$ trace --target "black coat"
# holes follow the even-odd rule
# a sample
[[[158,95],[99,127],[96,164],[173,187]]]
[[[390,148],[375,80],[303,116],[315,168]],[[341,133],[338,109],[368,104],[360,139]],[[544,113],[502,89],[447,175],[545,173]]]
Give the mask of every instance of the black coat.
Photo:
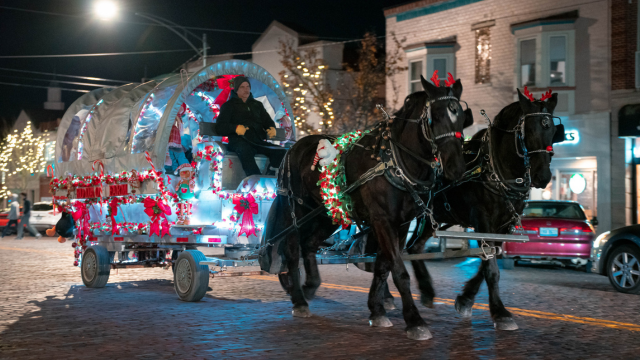
[[[242,125],[250,129],[243,135],[249,139],[257,142],[267,139],[267,134],[265,130],[271,127],[275,127],[275,123],[270,117],[262,103],[254,99],[251,94],[245,103],[232,91],[232,96],[226,103],[222,105],[219,115],[216,121],[216,132],[221,136],[226,136],[231,139],[239,136],[236,133],[236,126]]]

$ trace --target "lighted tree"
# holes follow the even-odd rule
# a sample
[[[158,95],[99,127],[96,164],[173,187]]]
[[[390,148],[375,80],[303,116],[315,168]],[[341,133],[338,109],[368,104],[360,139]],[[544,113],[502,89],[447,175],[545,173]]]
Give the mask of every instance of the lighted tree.
[[[366,33],[361,42],[357,61],[354,66],[346,65],[346,75],[336,90],[336,95],[340,100],[336,107],[336,112],[338,116],[334,122],[338,131],[344,133],[360,129],[369,129],[381,120],[381,115],[376,107],[377,104],[383,104],[390,111],[396,110],[398,106],[399,84],[395,81],[396,75],[407,70],[404,59],[404,52],[402,48],[404,40],[398,40],[394,33],[391,33],[392,48],[386,51],[380,40],[372,33]],[[386,98],[384,93],[387,80],[392,89],[390,98]]]
[[[292,99],[292,116],[295,124],[301,135],[316,133],[333,126],[334,117],[333,110],[333,96],[330,88],[326,82],[326,73],[327,67],[319,57],[316,47],[297,48],[292,41],[285,42],[281,40],[279,54],[281,58],[281,62],[285,69],[280,73],[282,85],[286,88],[286,92]],[[316,128],[308,122],[309,116],[313,112],[320,116],[319,124],[320,128]]]
[[[45,143],[45,136],[35,136],[32,130],[31,122],[28,122],[22,133],[18,134],[18,130],[14,130],[14,133],[7,135],[3,142],[0,154],[0,172],[4,172],[4,183],[0,192],[0,198],[8,197],[9,192],[7,184],[14,189],[18,189],[22,192],[26,191],[29,180],[34,176],[44,171],[46,164],[44,153]]]

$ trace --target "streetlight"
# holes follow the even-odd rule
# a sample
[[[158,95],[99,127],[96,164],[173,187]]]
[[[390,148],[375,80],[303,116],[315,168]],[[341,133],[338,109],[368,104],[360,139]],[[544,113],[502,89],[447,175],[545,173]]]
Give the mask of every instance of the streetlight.
[[[169,20],[153,15],[145,13],[135,13],[135,15],[144,18],[160,25],[168,29],[173,32],[185,41],[196,53],[201,55],[203,60],[203,67],[207,65],[206,61],[207,51],[207,38],[205,33],[203,33],[202,38],[185,28]],[[103,0],[95,3],[94,8],[94,12],[101,20],[110,20],[115,17],[118,11],[118,6],[114,1]],[[202,40],[202,50],[199,49],[189,40],[188,35],[195,37],[198,41]]]
[[[112,1],[102,0],[104,1],[99,1],[95,3],[94,8],[94,12],[100,19],[105,20],[111,20],[116,16],[118,11],[118,7],[116,3]]]

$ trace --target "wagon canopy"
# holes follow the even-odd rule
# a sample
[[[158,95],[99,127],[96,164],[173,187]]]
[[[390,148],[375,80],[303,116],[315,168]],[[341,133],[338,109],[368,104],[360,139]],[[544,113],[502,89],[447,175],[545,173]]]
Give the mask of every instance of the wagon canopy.
[[[220,106],[220,100],[226,101],[230,93],[229,80],[233,75],[243,75],[250,79],[253,96],[264,104],[267,111],[277,123],[283,114],[292,112],[283,87],[263,68],[253,63],[241,60],[226,60],[203,68],[191,74],[176,74],[158,82],[152,81],[141,84],[129,84],[113,89],[98,89],[83,95],[71,105],[62,118],[57,137],[55,176],[76,175],[89,175],[93,173],[92,165],[95,160],[101,160],[106,174],[150,167],[144,153],[149,154],[156,169],[162,169],[172,128],[182,104],[186,104],[187,113],[183,116],[184,132],[182,136],[184,147],[191,148],[197,142],[198,122],[215,122]]]

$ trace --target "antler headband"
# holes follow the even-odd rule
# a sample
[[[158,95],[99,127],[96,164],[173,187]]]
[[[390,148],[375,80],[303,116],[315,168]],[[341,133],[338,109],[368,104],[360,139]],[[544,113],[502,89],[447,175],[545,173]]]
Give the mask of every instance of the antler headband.
[[[430,80],[434,83],[435,86],[440,86],[440,80],[438,76],[437,77],[438,70],[434,70],[433,76],[432,76]],[[445,86],[448,87],[452,86],[455,82],[455,80],[452,75],[453,74],[448,73],[447,81],[446,79],[445,82]]]
[[[549,88],[548,91],[542,94],[540,100],[540,101],[544,101],[550,98],[551,98],[552,92],[551,88],[550,90]],[[536,100],[532,94],[531,94],[527,88],[527,86],[525,86],[524,89],[524,95],[532,102]]]

